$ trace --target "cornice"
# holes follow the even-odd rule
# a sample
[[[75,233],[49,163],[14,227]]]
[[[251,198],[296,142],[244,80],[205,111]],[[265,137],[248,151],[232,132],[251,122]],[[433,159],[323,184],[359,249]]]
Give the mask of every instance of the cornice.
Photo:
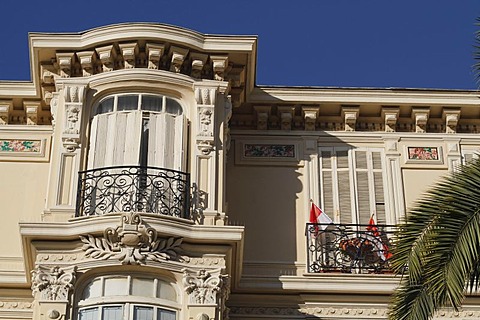
[[[24,98],[38,98],[40,95],[39,90],[38,93],[34,83],[30,81],[29,82],[25,81],[26,82],[2,81],[0,79],[0,99],[10,99],[19,97]]]
[[[400,105],[406,104],[414,106],[419,105],[465,106],[469,105],[476,106],[480,106],[480,94],[476,91],[442,90],[434,90],[394,89],[382,89],[374,88],[370,89],[358,88],[319,88],[281,87],[277,88],[261,87],[256,87],[248,97],[248,102],[257,103],[276,103],[280,102],[303,103],[313,103],[320,104],[324,103],[361,104]]]
[[[53,48],[57,47],[64,48],[76,49],[113,41],[123,41],[145,39],[168,41],[175,43],[187,45],[198,50],[212,51],[223,50],[242,52],[252,51],[256,48],[257,36],[243,36],[215,35],[203,34],[198,32],[183,28],[165,24],[145,23],[126,23],[124,24],[115,24],[92,29],[79,33],[29,33],[29,40],[31,48]]]

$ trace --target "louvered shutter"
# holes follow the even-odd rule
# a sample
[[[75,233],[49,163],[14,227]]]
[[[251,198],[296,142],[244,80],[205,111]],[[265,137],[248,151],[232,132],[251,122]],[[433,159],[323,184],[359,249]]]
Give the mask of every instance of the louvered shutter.
[[[336,210],[337,214],[340,218],[339,222],[344,224],[348,224],[352,223],[351,191],[350,174],[350,163],[348,150],[339,150],[335,150],[336,166],[336,172],[337,194],[338,204]]]
[[[163,113],[161,114],[151,114],[149,123],[150,127],[149,131],[148,152],[148,165],[178,170],[181,170],[183,142],[183,117]]]
[[[334,195],[336,192],[334,186],[333,173],[333,163],[334,159],[333,154],[333,149],[332,148],[328,149],[321,149],[320,154],[320,175],[321,173],[320,182],[321,206],[324,212],[332,218],[334,211]]]

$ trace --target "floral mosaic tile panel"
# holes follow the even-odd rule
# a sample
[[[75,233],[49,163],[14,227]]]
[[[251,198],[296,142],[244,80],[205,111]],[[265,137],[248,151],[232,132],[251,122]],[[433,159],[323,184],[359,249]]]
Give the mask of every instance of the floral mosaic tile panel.
[[[428,161],[433,160],[439,160],[439,155],[438,148],[436,147],[408,147],[408,159],[411,160],[424,160]]]
[[[41,140],[0,140],[0,152],[4,152],[25,153],[39,153],[41,150]]]
[[[244,156],[250,158],[295,158],[295,145],[286,145],[264,144],[244,144]]]

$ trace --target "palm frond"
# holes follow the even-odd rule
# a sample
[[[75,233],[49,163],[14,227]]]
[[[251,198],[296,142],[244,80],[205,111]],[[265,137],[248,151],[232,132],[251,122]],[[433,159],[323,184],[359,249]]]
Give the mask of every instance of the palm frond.
[[[445,178],[429,191],[425,195],[409,213],[405,222],[400,225],[396,233],[392,264],[396,273],[403,274],[404,278],[393,296],[390,312],[391,319],[403,320],[416,319],[427,319],[431,318],[435,310],[443,306],[451,306],[456,309],[461,305],[465,291],[465,283],[469,280],[473,281],[471,286],[478,287],[480,276],[480,191],[480,160],[476,160],[467,165],[460,168],[458,172],[452,174]],[[423,304],[423,308],[415,307]]]

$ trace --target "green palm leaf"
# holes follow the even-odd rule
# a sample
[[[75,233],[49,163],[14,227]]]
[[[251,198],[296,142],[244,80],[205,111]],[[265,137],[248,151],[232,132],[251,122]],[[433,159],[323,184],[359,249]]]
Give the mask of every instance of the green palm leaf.
[[[396,273],[404,275],[400,285],[393,295],[390,310],[390,318],[398,320],[430,319],[438,308],[448,305],[458,310],[464,298],[466,283],[470,281],[472,290],[478,287],[480,270],[479,262],[480,250],[480,160],[475,160],[442,180],[429,191],[424,196],[408,214],[405,222],[401,224],[395,235],[395,245],[393,252],[392,265]]]

